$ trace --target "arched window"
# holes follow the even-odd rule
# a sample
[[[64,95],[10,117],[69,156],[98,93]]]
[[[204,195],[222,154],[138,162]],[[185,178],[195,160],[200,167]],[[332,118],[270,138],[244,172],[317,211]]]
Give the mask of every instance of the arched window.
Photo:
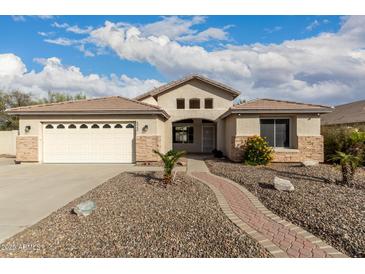
[[[103,128],[108,129],[112,127],[108,124],[104,124],[103,127]]]
[[[87,129],[89,127],[85,124],[82,124],[80,127],[80,129]]]
[[[57,125],[57,129],[63,129],[66,127],[62,124],[58,124],[60,125]]]
[[[95,129],[100,127],[98,126],[100,125],[95,124],[94,124],[90,127]]]
[[[53,125],[49,124],[44,128],[49,129],[53,129],[54,128]]]
[[[120,124],[117,124],[113,127],[116,128],[122,128],[124,127]]]
[[[128,128],[134,128],[134,125],[133,124],[129,124],[125,127]]]
[[[72,124],[71,124],[67,127],[70,129],[76,129],[76,125]]]

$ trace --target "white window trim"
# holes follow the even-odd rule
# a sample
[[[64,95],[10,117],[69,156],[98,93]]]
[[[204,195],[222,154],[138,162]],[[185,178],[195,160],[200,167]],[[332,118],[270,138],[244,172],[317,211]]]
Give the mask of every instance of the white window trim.
[[[292,149],[292,117],[284,116],[266,116],[268,117],[264,116],[266,117],[260,117],[260,137],[261,135],[261,120],[270,120],[274,119],[274,121],[277,119],[285,119],[289,120],[289,147],[281,147],[273,146],[274,149]],[[276,144],[276,132],[275,123],[277,122],[274,122],[274,144]]]

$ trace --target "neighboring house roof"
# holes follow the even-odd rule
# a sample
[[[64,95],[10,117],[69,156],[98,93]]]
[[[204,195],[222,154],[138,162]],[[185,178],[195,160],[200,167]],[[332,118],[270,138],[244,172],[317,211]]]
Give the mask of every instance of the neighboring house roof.
[[[119,96],[111,96],[109,97],[102,97],[100,98],[61,102],[27,106],[8,109],[6,112],[15,115],[38,115],[74,114],[145,114],[160,114],[167,118],[170,116],[163,110],[157,106],[152,105]]]
[[[284,101],[271,99],[265,99],[258,99],[250,101],[240,104],[232,106],[227,112],[223,114],[220,118],[224,118],[233,113],[320,113],[327,113],[333,111],[332,107],[325,106],[321,105],[309,104],[288,101]]]
[[[141,100],[144,99],[148,97],[153,97],[161,94],[162,93],[166,92],[176,87],[194,79],[196,79],[209,84],[217,87],[231,94],[234,98],[242,94],[238,91],[226,85],[221,83],[214,80],[212,80],[201,75],[197,75],[193,74],[185,77],[181,79],[174,81],[168,83],[152,90],[136,97],[133,99],[137,100]]]
[[[362,101],[358,101],[346,104],[336,106],[333,112],[325,115],[321,116],[321,121],[323,125],[327,125],[344,124],[354,123],[365,122],[365,100],[360,100]]]

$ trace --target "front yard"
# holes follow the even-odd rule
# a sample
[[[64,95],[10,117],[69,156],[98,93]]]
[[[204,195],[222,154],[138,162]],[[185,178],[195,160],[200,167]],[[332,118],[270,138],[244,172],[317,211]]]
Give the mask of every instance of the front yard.
[[[306,229],[348,255],[354,257],[365,257],[365,170],[360,170],[355,177],[357,184],[356,188],[349,188],[337,185],[333,182],[341,178],[340,172],[332,166],[326,165],[321,165],[313,167],[303,167],[296,164],[273,164],[255,167],[227,161],[214,159],[205,161],[211,172],[221,176],[226,177],[241,184],[258,197],[265,206],[280,216]],[[279,192],[273,188],[273,182],[274,176],[289,179],[295,187],[295,192]]]
[[[122,173],[50,215],[35,225],[16,235],[0,245],[0,256],[7,257],[269,257],[268,253],[264,250],[253,240],[236,227],[223,213],[220,209],[214,194],[208,187],[187,177],[182,173],[178,175],[174,184],[165,188],[161,183],[162,173]],[[79,201],[92,200],[96,202],[97,208],[92,214],[86,217],[79,217],[69,212]]]

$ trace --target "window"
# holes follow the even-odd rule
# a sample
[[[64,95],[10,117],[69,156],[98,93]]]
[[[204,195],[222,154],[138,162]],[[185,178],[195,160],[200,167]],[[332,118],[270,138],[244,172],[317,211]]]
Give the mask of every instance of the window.
[[[54,128],[53,125],[49,124],[44,128],[49,129],[53,129]]]
[[[261,119],[260,122],[260,133],[261,137],[265,137],[270,146],[275,147],[289,147],[289,119]]]
[[[105,129],[109,129],[112,127],[108,124],[104,124],[103,127]]]
[[[57,129],[64,129],[66,127],[62,124],[59,124],[57,127]]]
[[[180,99],[176,99],[176,103],[177,109],[185,109],[185,99],[178,98]]]
[[[71,124],[67,127],[70,129],[76,129],[76,126],[73,124]]]
[[[211,98],[206,98],[205,101],[205,109],[213,109],[213,99]]]
[[[89,127],[85,124],[82,124],[80,127],[80,129],[87,129]]]
[[[176,143],[193,143],[194,141],[194,137],[193,139],[194,134],[194,130],[193,126],[174,126],[173,129],[173,142]]]
[[[95,124],[94,124],[90,127],[94,129],[99,128],[99,125]]]
[[[200,99],[190,99],[189,102],[189,108],[192,109],[200,109]]]
[[[121,124],[117,124],[113,127],[116,128],[123,128]]]
[[[134,128],[134,125],[133,124],[129,124],[125,127],[128,128]]]

